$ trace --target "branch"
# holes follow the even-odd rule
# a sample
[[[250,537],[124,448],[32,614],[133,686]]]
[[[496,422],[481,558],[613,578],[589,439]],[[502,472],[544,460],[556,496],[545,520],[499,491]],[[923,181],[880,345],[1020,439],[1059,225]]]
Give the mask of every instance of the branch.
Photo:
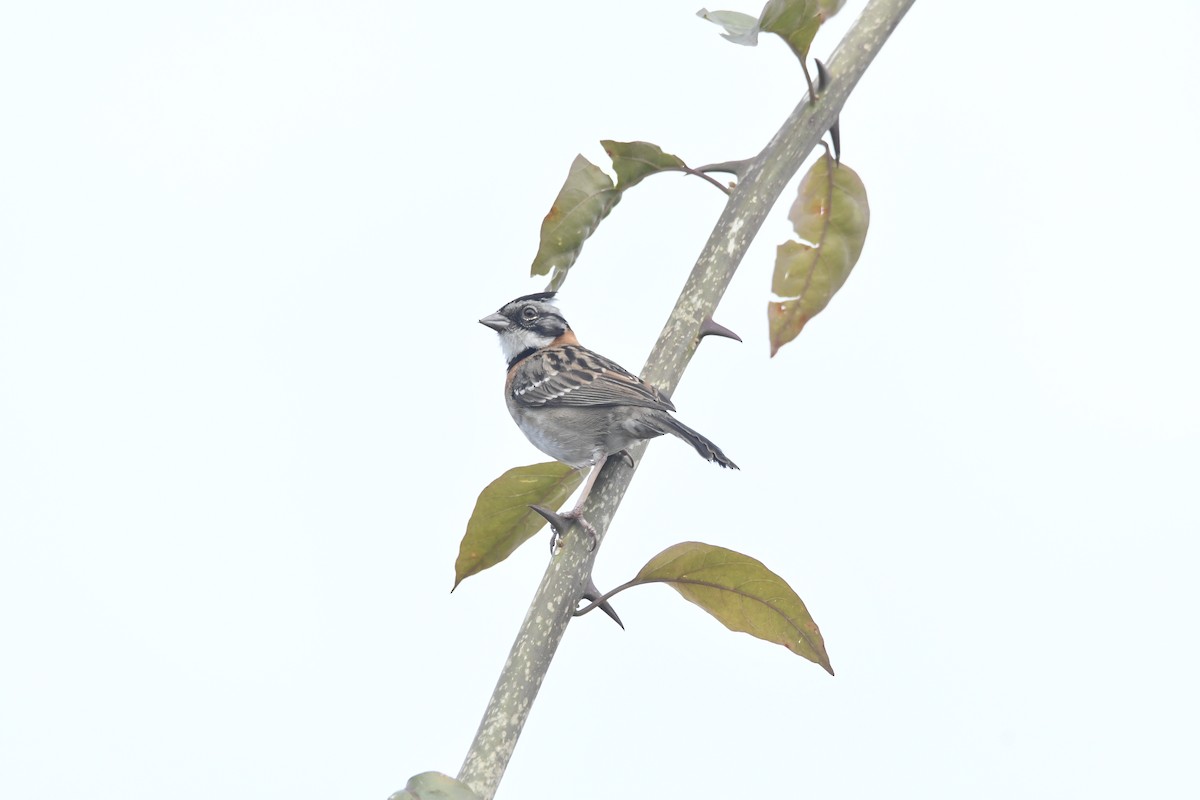
[[[670,395],[675,390],[697,346],[702,322],[712,315],[748,247],[788,182],[837,118],[847,98],[914,0],[870,0],[829,61],[830,83],[814,104],[806,95],[765,149],[748,164],[700,255],[640,375]],[[636,470],[621,459],[608,459],[583,511],[597,532],[596,547],[590,550],[587,539],[575,525],[561,552],[551,560],[523,622],[458,777],[485,800],[493,798],[549,665],[578,601],[586,587],[598,549]],[[645,448],[644,442],[629,450],[638,464]]]

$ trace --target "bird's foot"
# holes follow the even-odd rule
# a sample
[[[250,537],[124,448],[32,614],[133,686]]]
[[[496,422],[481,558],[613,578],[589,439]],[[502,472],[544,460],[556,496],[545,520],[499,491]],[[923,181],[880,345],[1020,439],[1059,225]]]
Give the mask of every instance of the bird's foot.
[[[598,540],[598,536],[594,527],[584,518],[581,510],[573,510],[562,514],[561,518],[576,522],[589,537],[589,552],[595,549]],[[561,539],[561,535],[557,529],[553,532],[557,538]],[[556,544],[552,541],[552,553]]]

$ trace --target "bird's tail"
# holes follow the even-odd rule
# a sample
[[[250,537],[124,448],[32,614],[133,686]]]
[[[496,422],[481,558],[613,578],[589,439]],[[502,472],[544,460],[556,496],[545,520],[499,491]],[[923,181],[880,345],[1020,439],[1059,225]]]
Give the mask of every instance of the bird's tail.
[[[669,414],[663,413],[657,420],[663,424],[665,431],[675,435],[692,445],[699,454],[708,461],[714,462],[725,468],[740,469],[737,465],[724,454],[718,446],[701,434],[685,425]]]

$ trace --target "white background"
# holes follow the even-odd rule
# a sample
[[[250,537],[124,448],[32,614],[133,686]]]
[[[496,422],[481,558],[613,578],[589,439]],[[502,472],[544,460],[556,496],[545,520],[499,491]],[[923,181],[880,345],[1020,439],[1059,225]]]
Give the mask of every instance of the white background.
[[[754,155],[801,97],[801,75],[785,45],[767,36],[756,50],[727,44],[689,3],[239,3],[9,3],[0,16],[0,796],[11,798],[382,798],[425,769],[456,773],[547,557],[544,536],[449,594],[458,541],[479,489],[510,466],[542,461],[504,412],[496,337],[475,320],[545,282],[527,277],[539,225],[577,151],[603,165],[598,139],[648,139],[696,164]],[[594,614],[571,625],[500,790],[503,798],[719,797],[926,798],[1197,797],[1196,535],[1200,533],[1200,323],[1197,319],[1197,3],[982,4],[921,0],[867,74],[842,115],[844,159],[865,178],[873,214],[866,248],[846,287],[796,341],[769,360],[764,318],[774,247],[790,235],[785,198],[748,255],[717,315],[747,341],[707,340],[675,395],[680,418],[712,438],[744,469],[718,471],[676,440],[653,444],[599,557],[597,583],[619,584],[667,544],[692,538],[750,552],[791,581],[822,626],[837,678],[777,647],[730,632],[662,586],[618,597],[627,632]],[[646,180],[603,223],[564,287],[560,304],[584,342],[638,370],[724,201],[702,181],[668,174]],[[826,57],[863,5],[854,1],[818,36],[812,54]]]

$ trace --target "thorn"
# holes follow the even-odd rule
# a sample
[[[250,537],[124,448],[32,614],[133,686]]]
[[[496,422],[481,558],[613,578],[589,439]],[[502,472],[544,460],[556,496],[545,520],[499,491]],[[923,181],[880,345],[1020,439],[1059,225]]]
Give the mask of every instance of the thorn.
[[[829,129],[829,132],[833,147],[834,155],[836,164],[840,165],[840,118],[837,118]],[[817,67],[818,75],[818,90],[823,94],[831,80],[828,70],[820,60],[814,58]]]
[[[697,339],[702,339],[706,336],[713,335],[731,339],[742,342],[742,338],[729,329],[715,322],[710,315],[701,324]]]
[[[581,596],[588,601],[595,602],[600,601],[602,594],[595,585],[594,581],[589,574],[586,588]],[[621,620],[609,602],[606,600],[598,603],[598,607],[602,611],[624,630],[624,626]]]
[[[529,508],[533,510],[545,519],[551,526],[555,530],[560,534],[564,533],[570,527],[571,519],[562,516],[555,512],[540,506],[530,504]]]
[[[818,77],[818,90],[821,94],[826,90],[831,79],[828,71],[825,65],[820,59],[814,58],[814,61],[817,67]]]
[[[551,555],[554,555],[560,547],[562,540],[570,526],[571,520],[562,516],[555,512],[540,506],[530,504],[529,508],[533,510],[545,519],[550,525],[552,529],[552,535],[550,543],[550,549]]]
[[[742,159],[715,163],[702,166],[695,169],[696,172],[707,174],[713,172],[725,173],[734,175],[739,180],[743,180],[753,162],[753,159]]]
[[[620,456],[631,469],[635,468],[635,463],[633,457],[627,450],[624,449],[612,455]]]
[[[555,554],[561,545],[562,541],[570,527],[572,522],[578,522],[580,526],[588,535],[590,539],[589,551],[595,549],[597,542],[597,534],[593,526],[580,516],[571,514],[561,515],[543,507],[531,504],[528,507],[547,520],[553,530],[550,545],[551,555]]]

